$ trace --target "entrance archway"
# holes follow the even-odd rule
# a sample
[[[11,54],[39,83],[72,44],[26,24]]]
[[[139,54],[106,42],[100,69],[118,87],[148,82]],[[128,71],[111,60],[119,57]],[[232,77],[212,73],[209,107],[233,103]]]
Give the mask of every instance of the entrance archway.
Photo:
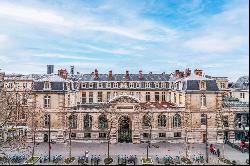
[[[120,116],[118,123],[119,121],[118,132],[118,142],[124,143],[123,142],[129,143],[132,142],[132,124],[130,118],[127,116],[122,116],[121,118]]]

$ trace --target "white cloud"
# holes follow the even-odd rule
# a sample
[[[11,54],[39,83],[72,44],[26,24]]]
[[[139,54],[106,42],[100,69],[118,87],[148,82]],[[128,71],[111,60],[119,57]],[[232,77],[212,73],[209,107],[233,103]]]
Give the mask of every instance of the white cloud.
[[[71,23],[65,20],[64,17],[61,16],[52,11],[41,9],[39,9],[28,7],[14,5],[7,3],[1,3],[0,8],[0,14],[16,18],[20,19],[18,20],[26,21],[31,22],[29,21],[36,22],[40,22],[50,24],[56,24],[60,25],[69,26],[71,25]]]
[[[242,45],[244,43],[244,39],[240,36],[236,36],[232,37],[224,38],[216,36],[201,36],[203,37],[194,38],[190,40],[187,41],[184,45],[194,50],[195,51],[211,53],[216,52],[230,52]]]
[[[80,56],[69,55],[57,54],[32,54],[31,56],[37,57],[50,58],[55,58],[68,59],[83,60],[99,60],[101,59],[88,57]]]
[[[4,48],[3,49],[12,46],[10,45],[14,43],[11,43],[11,40],[9,36],[5,34],[0,34],[0,48]]]

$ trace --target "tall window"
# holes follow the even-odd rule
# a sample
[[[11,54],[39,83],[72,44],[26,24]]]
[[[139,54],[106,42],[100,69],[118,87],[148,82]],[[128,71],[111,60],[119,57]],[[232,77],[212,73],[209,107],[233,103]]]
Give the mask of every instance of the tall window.
[[[150,92],[146,92],[146,102],[150,102]]]
[[[175,104],[177,99],[176,98],[176,94],[174,92],[174,102]]]
[[[130,81],[129,86],[130,88],[134,88],[134,84],[131,82]]]
[[[228,122],[228,116],[224,116],[222,117],[223,119],[223,126],[225,127],[229,127]]]
[[[225,83],[221,83],[221,89],[225,89]]]
[[[179,94],[179,105],[183,104],[182,103],[182,96],[183,95]]]
[[[107,92],[107,103],[109,101],[111,96],[111,92]]]
[[[102,88],[103,87],[101,82],[99,83],[98,84],[98,88]]]
[[[67,99],[68,103],[68,106],[70,106],[70,94],[69,94]]]
[[[89,103],[93,103],[93,92],[89,92]]]
[[[143,122],[143,127],[150,127],[151,125],[151,117],[148,115],[144,115],[142,120]]]
[[[103,101],[102,98],[102,92],[98,92],[98,102],[102,102]]]
[[[49,116],[50,115],[46,114],[44,116],[44,127],[47,128],[49,127]]]
[[[92,127],[92,116],[88,114],[87,113],[84,117],[84,128],[87,129],[91,129]]]
[[[201,125],[206,125],[206,115],[205,114],[201,114]]]
[[[245,97],[245,93],[240,93],[240,98],[244,99]]]
[[[28,86],[28,84],[27,83],[23,83],[23,87],[25,90]]]
[[[204,89],[202,90],[206,89],[206,85],[204,81],[200,81],[200,89]]]
[[[181,127],[181,116],[179,114],[175,114],[173,118],[173,126],[174,128]]]
[[[173,101],[172,100],[171,97],[172,99],[171,92],[169,92],[169,93],[169,102]]]
[[[72,129],[76,129],[77,127],[77,116],[75,115],[71,115],[71,121],[69,117],[69,120],[70,126]]]
[[[166,116],[164,115],[159,115],[158,118],[158,127],[166,127]]]
[[[51,96],[44,96],[44,108],[50,108],[51,102]]]
[[[141,93],[140,92],[136,92],[136,96],[140,101],[141,99]]]
[[[82,92],[82,103],[86,103],[86,92]]]
[[[162,93],[162,101],[166,101],[166,97],[165,94],[167,93],[163,92]]]
[[[159,92],[155,92],[155,101],[159,101]]]
[[[206,96],[205,95],[201,95],[200,99],[201,97],[200,101],[201,99],[201,107],[206,107]]]
[[[108,122],[106,116],[102,115],[100,115],[99,118],[99,127],[100,129],[104,129],[108,128]]]

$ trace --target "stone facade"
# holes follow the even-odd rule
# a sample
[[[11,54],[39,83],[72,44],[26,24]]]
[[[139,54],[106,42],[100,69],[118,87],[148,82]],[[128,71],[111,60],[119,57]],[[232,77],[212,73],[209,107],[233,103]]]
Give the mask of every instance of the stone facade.
[[[66,70],[60,70],[59,74],[41,75],[32,75],[24,77],[33,79],[29,81],[31,91],[29,107],[34,110],[40,110],[37,116],[36,141],[41,142],[47,141],[48,133],[48,114],[50,117],[51,139],[59,142],[63,142],[69,139],[70,131],[72,140],[83,142],[106,142],[110,139],[110,143],[127,142],[138,143],[145,142],[149,139],[153,142],[204,142],[206,138],[206,121],[203,114],[207,115],[208,119],[207,124],[207,137],[209,142],[223,142],[224,138],[235,141],[235,132],[248,132],[249,120],[246,123],[244,129],[237,127],[236,119],[241,117],[237,114],[241,113],[249,117],[249,104],[235,107],[224,103],[225,96],[229,96],[230,91],[227,78],[221,78],[202,76],[202,70],[196,71],[192,75],[189,69],[184,72],[176,71],[170,74],[142,74],[142,70],[137,74],[129,74],[128,70],[125,74],[119,74],[113,75],[111,70],[108,74],[98,74],[97,70],[91,74],[75,75],[68,76]],[[9,84],[14,81],[19,81],[21,85],[25,79],[12,79],[7,75],[4,80],[5,90],[11,91]],[[28,127],[27,134],[30,142],[33,136],[32,127],[32,120],[28,118],[27,123]],[[74,117],[70,121],[69,117]]]

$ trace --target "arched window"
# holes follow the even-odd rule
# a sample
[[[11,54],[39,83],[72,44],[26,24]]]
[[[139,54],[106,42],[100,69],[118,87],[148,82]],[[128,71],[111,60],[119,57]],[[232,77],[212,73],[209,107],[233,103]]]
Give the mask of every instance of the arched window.
[[[206,97],[203,93],[203,96],[202,94],[200,100],[201,104],[201,107],[206,107]]]
[[[166,127],[166,116],[164,115],[159,115],[158,118],[158,127]]]
[[[92,116],[88,114],[87,113],[84,117],[84,128],[87,129],[91,129],[92,127]]]
[[[70,115],[69,120],[70,127],[73,129],[76,129],[77,127],[77,116],[75,115]]]
[[[181,127],[181,116],[179,114],[175,114],[173,118],[173,127]]]
[[[108,128],[108,122],[106,116],[102,115],[100,115],[99,118],[99,128],[102,129]]]
[[[144,115],[142,121],[143,119],[143,127],[150,127],[151,125],[151,116],[147,115]]]

